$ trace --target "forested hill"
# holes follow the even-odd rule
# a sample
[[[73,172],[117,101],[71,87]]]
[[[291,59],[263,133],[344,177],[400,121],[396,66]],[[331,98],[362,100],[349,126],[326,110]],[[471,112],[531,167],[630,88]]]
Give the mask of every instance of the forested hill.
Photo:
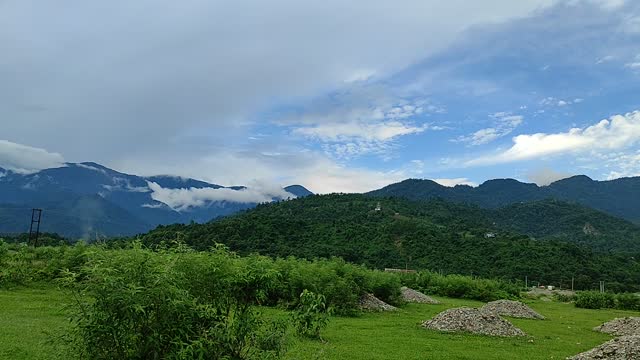
[[[439,200],[424,202],[414,202],[399,198],[376,198],[354,194],[350,195],[322,195],[263,205],[231,217],[204,224],[162,226],[140,238],[148,245],[170,244],[175,241],[183,241],[198,249],[208,249],[216,243],[222,243],[241,254],[258,253],[275,256],[293,256],[309,258],[338,256],[355,263],[361,263],[375,268],[394,267],[432,270],[445,272],[514,279],[528,278],[546,283],[565,284],[575,275],[578,286],[589,287],[601,280],[633,286],[640,283],[640,267],[630,255],[613,255],[597,252],[585,246],[552,240],[542,241],[501,229],[494,224],[489,211],[475,207],[458,205]]]
[[[434,198],[440,198],[451,201],[473,204],[486,208],[495,208],[517,203],[548,199],[549,198],[578,203],[636,223],[640,222],[640,177],[621,178],[608,181],[595,181],[584,175],[579,175],[554,182],[547,186],[539,186],[535,184],[523,183],[513,179],[496,179],[487,181],[477,187],[462,185],[451,187],[445,187],[431,180],[417,179],[410,179],[370,192],[369,195],[384,197],[388,196],[401,197],[413,200],[424,200]]]
[[[549,199],[545,200],[514,204],[488,212],[489,216],[498,228],[524,234],[540,239],[553,239],[581,244],[598,251],[605,251],[629,253],[640,253],[640,226],[627,221],[587,207],[578,204]]]

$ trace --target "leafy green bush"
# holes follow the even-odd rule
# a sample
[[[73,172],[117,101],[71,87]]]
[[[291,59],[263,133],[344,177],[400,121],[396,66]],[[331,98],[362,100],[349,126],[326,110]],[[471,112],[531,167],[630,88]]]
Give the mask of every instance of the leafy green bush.
[[[498,280],[482,279],[459,275],[442,275],[428,271],[422,271],[414,274],[403,274],[402,281],[404,285],[426,293],[431,294],[449,297],[471,299],[483,301],[491,301],[499,299],[505,299],[518,298],[520,295],[520,290],[516,285]]]
[[[193,260],[197,266],[191,270],[201,270],[205,263],[192,254],[155,253],[138,248],[130,250],[96,252],[84,269],[88,274],[87,280],[81,283],[81,291],[85,294],[74,308],[73,330],[68,339],[72,349],[82,358],[103,359],[133,359],[186,358],[217,359],[229,358],[240,359],[260,359],[274,357],[281,353],[285,331],[281,324],[267,322],[257,315],[252,306],[259,297],[257,288],[264,274],[259,274],[259,269],[241,269],[233,279],[225,278],[231,286],[218,292],[212,288],[220,283],[212,284],[196,293],[197,281],[185,282],[185,264]],[[223,253],[210,256],[209,273],[215,272],[216,260],[224,267],[224,261],[232,262]],[[77,275],[67,271],[68,283],[75,283]],[[193,277],[199,277],[201,273],[193,272]]]
[[[567,303],[575,301],[576,297],[575,295],[564,294],[560,293],[555,293],[553,296],[553,297],[555,301]]]
[[[320,331],[328,325],[330,309],[326,308],[325,296],[311,292],[305,289],[300,295],[300,301],[298,306],[292,314],[292,318],[297,331],[300,335],[316,339],[321,339]]]
[[[616,298],[614,294],[608,293],[604,293],[593,291],[584,291],[576,293],[575,306],[581,308],[593,309],[610,308],[614,308],[616,303]]]
[[[624,293],[616,295],[616,309],[629,310],[640,311],[640,296],[630,293]]]

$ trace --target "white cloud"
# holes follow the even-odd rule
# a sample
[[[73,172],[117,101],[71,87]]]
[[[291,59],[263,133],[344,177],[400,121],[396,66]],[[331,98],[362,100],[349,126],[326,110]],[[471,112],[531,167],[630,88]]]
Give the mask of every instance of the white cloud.
[[[580,103],[584,101],[584,99],[580,98],[576,98],[572,100],[570,99],[560,99],[553,97],[546,97],[539,102],[540,105],[545,106],[552,106],[563,107],[571,105]]]
[[[466,185],[476,187],[478,184],[469,180],[470,179],[464,178],[453,178],[449,179],[443,178],[439,178],[441,179],[434,179],[432,180],[441,185],[449,187],[453,187],[457,185]]]
[[[288,193],[284,189],[271,186],[263,187],[258,186],[237,190],[225,188],[201,188],[177,189],[163,188],[159,184],[152,182],[147,182],[151,192],[152,199],[166,204],[173,209],[177,211],[184,211],[194,207],[202,207],[213,201],[225,201],[241,203],[258,203],[271,202],[275,198],[295,198],[295,195]]]
[[[106,170],[88,165],[80,163],[76,163],[75,166],[90,170],[103,173],[103,174],[107,174]]]
[[[469,135],[459,137],[453,140],[455,142],[467,142],[473,145],[481,145],[489,143],[497,139],[507,135],[514,131],[523,121],[524,117],[520,115],[515,115],[505,112],[499,112],[489,116],[494,121],[494,127],[486,128],[477,131]]]
[[[52,153],[43,149],[15,143],[5,140],[0,140],[0,167],[22,174],[33,173],[43,169],[57,167],[65,166],[63,156],[57,153]]]
[[[361,140],[369,142],[386,142],[400,136],[418,133],[425,131],[428,126],[414,126],[398,121],[386,121],[388,122],[372,123],[360,122],[342,123],[322,124],[311,127],[298,128],[293,131],[294,134],[301,135],[327,142],[346,142],[356,140]]]
[[[607,56],[602,57],[596,60],[596,64],[602,64],[611,61],[615,59],[615,57],[611,55],[607,55]]]
[[[570,177],[571,175],[570,173],[562,172],[557,171],[547,167],[536,169],[526,174],[526,178],[540,186],[545,186],[562,179]]]
[[[526,135],[520,135],[513,138],[514,143],[512,147],[496,154],[479,157],[466,162],[467,166],[496,164],[544,157],[553,155],[601,150],[613,150],[625,148],[640,142],[640,110],[623,115],[615,115],[596,124],[585,128],[572,128],[568,132],[551,134],[541,133]]]
[[[325,151],[339,158],[349,158],[365,154],[378,154],[388,157],[390,152],[394,147],[394,141],[403,136],[421,133],[429,129],[429,124],[415,124],[414,118],[424,116],[428,113],[440,112],[443,108],[430,104],[424,99],[409,100],[387,94],[376,86],[370,86],[365,85],[355,87],[333,95],[330,100],[320,100],[299,113],[290,113],[277,120],[282,126],[292,126],[291,134],[322,143]]]

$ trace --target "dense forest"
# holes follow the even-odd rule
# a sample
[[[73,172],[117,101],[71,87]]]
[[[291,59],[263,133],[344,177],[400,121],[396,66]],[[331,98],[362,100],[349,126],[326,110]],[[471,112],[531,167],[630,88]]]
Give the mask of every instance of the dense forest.
[[[240,254],[257,253],[281,257],[292,256],[310,258],[337,256],[354,263],[376,268],[394,267],[399,268],[424,269],[445,273],[453,273],[516,280],[527,278],[541,283],[568,286],[574,277],[576,288],[593,288],[601,280],[607,281],[611,289],[633,289],[640,281],[640,266],[629,252],[603,251],[600,236],[609,236],[606,232],[617,227],[599,222],[611,218],[603,214],[584,208],[585,218],[599,234],[581,238],[578,244],[569,241],[575,229],[565,225],[558,231],[545,233],[537,228],[526,229],[519,222],[520,216],[507,217],[505,212],[484,209],[437,200],[415,202],[399,198],[378,198],[353,194],[345,195],[331,194],[262,205],[234,216],[203,224],[161,226],[139,238],[146,244],[152,246],[171,246],[172,242],[182,242],[203,251],[221,242]],[[575,206],[540,202],[530,206],[549,210],[548,215],[538,214],[536,219],[538,226],[571,223],[559,221],[558,216],[574,217]],[[637,239],[638,228],[624,221],[627,231]],[[530,232],[534,237],[514,231]],[[625,247],[621,239],[617,247]],[[561,215],[558,208],[568,213]]]
[[[553,239],[585,245],[597,251],[635,254],[640,253],[640,227],[627,221],[578,204],[549,199],[545,200],[513,204],[493,211],[488,212],[495,225],[501,228],[524,234],[540,239]]]

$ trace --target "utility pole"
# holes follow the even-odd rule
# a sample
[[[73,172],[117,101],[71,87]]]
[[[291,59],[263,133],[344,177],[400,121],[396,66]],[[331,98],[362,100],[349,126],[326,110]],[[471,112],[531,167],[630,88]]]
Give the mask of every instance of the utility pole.
[[[574,291],[574,277],[572,277],[571,282],[571,290]]]
[[[600,292],[603,293],[605,292],[605,286],[604,281],[600,281]]]
[[[42,214],[42,209],[32,208],[32,214],[29,235],[29,243],[33,243],[35,248],[38,244],[38,240],[40,233],[40,226]],[[33,228],[35,224],[35,229]]]
[[[525,276],[525,289],[528,289],[528,276]]]

